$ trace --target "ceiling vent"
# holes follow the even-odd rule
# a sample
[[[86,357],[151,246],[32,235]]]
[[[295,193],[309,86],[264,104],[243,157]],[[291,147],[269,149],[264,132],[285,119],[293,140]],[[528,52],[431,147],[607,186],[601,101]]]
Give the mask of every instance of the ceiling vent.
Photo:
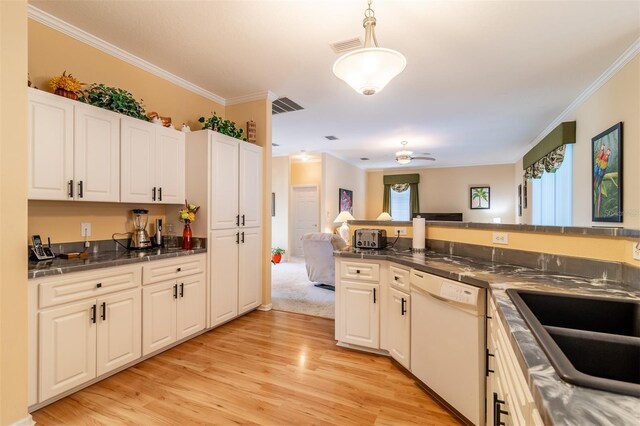
[[[295,102],[286,97],[281,97],[272,102],[272,115],[301,110],[305,109]]]
[[[360,160],[365,161],[369,161],[370,159],[366,157],[361,157]]]
[[[272,146],[275,147],[279,147],[280,145],[276,143],[272,143]]]
[[[329,136],[325,136],[326,139],[331,141],[338,140],[339,138],[335,136],[331,135]]]
[[[362,48],[362,43],[359,37],[350,39],[330,44],[330,46],[336,54],[342,54],[349,51],[357,49]]]

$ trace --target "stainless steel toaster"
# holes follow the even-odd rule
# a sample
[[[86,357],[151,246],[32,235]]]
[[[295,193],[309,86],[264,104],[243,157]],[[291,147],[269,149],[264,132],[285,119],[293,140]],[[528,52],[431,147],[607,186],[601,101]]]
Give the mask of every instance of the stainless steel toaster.
[[[387,244],[386,230],[378,229],[359,229],[354,232],[354,239],[353,246],[356,248],[381,249],[385,248]]]

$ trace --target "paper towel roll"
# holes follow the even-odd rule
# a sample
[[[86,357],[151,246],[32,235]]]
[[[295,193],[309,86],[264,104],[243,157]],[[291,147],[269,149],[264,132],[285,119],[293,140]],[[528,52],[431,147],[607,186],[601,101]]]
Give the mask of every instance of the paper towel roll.
[[[425,251],[425,225],[426,227],[425,218],[417,217],[413,219],[413,232],[412,251]]]

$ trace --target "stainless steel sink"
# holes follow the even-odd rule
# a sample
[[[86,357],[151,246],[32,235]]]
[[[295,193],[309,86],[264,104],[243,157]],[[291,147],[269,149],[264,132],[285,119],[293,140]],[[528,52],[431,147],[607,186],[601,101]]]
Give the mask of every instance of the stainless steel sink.
[[[506,292],[511,298],[546,353],[559,376],[564,380],[576,385],[640,397],[640,302],[620,299],[580,296],[523,290],[510,289]]]

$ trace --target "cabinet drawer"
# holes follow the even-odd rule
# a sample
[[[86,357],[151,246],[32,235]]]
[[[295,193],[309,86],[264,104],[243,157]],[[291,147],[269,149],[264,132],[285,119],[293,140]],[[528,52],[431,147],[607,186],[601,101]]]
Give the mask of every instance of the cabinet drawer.
[[[409,294],[410,288],[410,279],[409,281],[410,274],[410,270],[404,269],[391,265],[389,271],[389,281],[392,287]]]
[[[174,280],[180,277],[201,273],[205,271],[205,254],[200,255],[182,256],[175,258],[165,260],[153,261],[143,265],[143,271],[142,273],[144,285],[157,282],[169,280]]]
[[[46,277],[38,280],[39,288],[39,308],[43,308],[75,301],[136,287],[141,284],[141,266],[130,266],[99,269],[94,271],[73,273],[54,277]]]
[[[369,263],[341,262],[341,278],[345,278],[366,281],[372,281],[379,282],[379,274],[380,266],[377,264]]]

